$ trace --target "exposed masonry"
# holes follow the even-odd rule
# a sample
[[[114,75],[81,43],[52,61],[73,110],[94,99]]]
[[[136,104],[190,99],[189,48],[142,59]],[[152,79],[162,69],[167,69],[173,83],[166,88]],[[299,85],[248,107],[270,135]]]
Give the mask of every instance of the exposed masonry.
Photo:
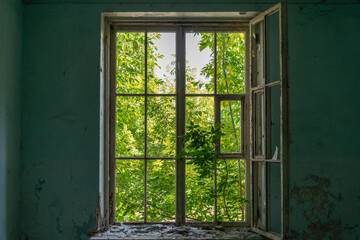
[[[260,235],[250,232],[249,228],[229,227],[225,228],[221,226],[207,227],[201,227],[183,226],[177,227],[173,225],[154,224],[134,225],[125,225],[121,223],[121,225],[113,225],[105,232],[96,234],[90,239],[95,240],[101,240],[124,239],[128,240],[133,239],[196,239],[227,239],[250,240],[260,240],[264,239]]]

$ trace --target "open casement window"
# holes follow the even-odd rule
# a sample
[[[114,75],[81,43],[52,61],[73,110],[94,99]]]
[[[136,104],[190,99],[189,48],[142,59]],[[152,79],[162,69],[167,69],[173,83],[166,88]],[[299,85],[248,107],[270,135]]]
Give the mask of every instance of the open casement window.
[[[286,20],[286,4],[279,4],[254,18],[250,23],[251,53],[250,95],[251,99],[250,107],[251,118],[251,122],[250,126],[251,130],[251,147],[250,149],[252,193],[252,229],[273,239],[282,239],[286,237],[288,220],[287,165],[288,159],[288,126],[287,95],[287,43]]]
[[[250,170],[247,146],[245,142],[248,125],[249,108],[245,107],[249,96],[246,90],[248,75],[248,22],[239,21],[231,22],[203,22],[152,23],[115,23],[111,25],[110,38],[110,67],[111,71],[110,94],[110,129],[109,200],[110,224],[119,222],[134,223],[146,223],[165,222],[179,225],[204,223],[228,226],[250,226],[249,183]],[[190,122],[194,122],[202,129],[208,131],[220,122],[223,134],[213,148],[218,152],[215,170],[205,177],[200,179],[200,170],[187,159],[175,157],[183,151],[183,141],[180,137],[188,131]]]
[[[103,19],[101,101],[101,141],[99,226],[105,228],[118,222],[137,223],[166,222],[178,225],[204,223],[228,226],[251,226],[253,230],[272,238],[286,237],[288,220],[287,167],[288,156],[287,85],[286,4],[279,4],[251,20],[256,14],[249,12],[239,21],[239,12],[225,13],[199,13],[204,19],[186,19],[192,13],[163,13],[173,18],[156,19],[154,13],[130,13],[121,16],[126,20],[116,18],[116,13],[108,13]],[[198,178],[197,169],[184,158],[176,158],[176,154],[181,154],[184,145],[181,136],[186,133],[191,120],[205,129],[220,123],[223,134],[214,147],[219,155],[212,175],[202,179]],[[133,18],[134,14],[145,17]]]

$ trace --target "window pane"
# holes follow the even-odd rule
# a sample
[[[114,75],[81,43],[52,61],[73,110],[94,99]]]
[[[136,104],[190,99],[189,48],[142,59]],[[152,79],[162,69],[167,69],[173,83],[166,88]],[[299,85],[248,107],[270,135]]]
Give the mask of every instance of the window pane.
[[[176,120],[175,97],[148,97],[148,156],[153,157],[175,157],[175,147],[176,143],[175,134],[176,130],[175,128]]]
[[[240,160],[218,159],[217,164],[217,195],[218,217],[218,221],[243,221],[245,218],[245,176],[245,160]]]
[[[214,62],[213,58],[214,54],[214,33],[186,33],[186,93],[214,93],[214,84],[213,80],[214,74]]]
[[[147,60],[148,66],[147,65],[148,77],[147,75],[148,83],[148,93],[154,94],[159,93],[175,93],[175,33],[161,33],[155,32],[153,33],[148,33],[148,56]]]
[[[245,33],[217,33],[217,92],[221,94],[234,94],[245,93]]]
[[[120,32],[116,34],[116,91],[119,93],[145,93],[144,85],[145,87],[145,36],[144,32]]]
[[[221,152],[226,153],[241,153],[241,101],[221,101],[221,129],[224,136],[221,137],[220,145]]]
[[[197,167],[191,164],[187,160],[186,169],[186,221],[214,221],[214,175],[212,174],[208,177],[200,177]]]
[[[148,160],[148,165],[147,192],[147,211],[148,221],[171,221],[175,220],[175,160]]]
[[[280,163],[268,163],[269,173],[270,173],[269,180],[269,208],[270,226],[270,230],[273,232],[280,234],[281,232],[281,176]]]
[[[268,82],[272,82],[279,81],[280,79],[280,51],[279,28],[279,13],[278,11],[266,17],[267,25],[267,41],[266,39],[267,47],[267,55],[268,57],[267,62],[268,78]]]
[[[187,97],[186,100],[186,124],[189,124],[190,121],[192,121],[196,124],[200,125],[200,126],[205,128],[209,128],[214,125],[214,102],[213,98],[209,97]]]
[[[116,108],[116,156],[125,157],[144,157],[144,97],[127,97],[117,97]]]
[[[264,73],[265,69],[264,64],[264,22],[262,21],[254,25],[252,25],[252,31],[251,36],[252,46],[251,53],[252,57],[251,82],[252,87],[261,86],[265,85]]]
[[[117,160],[116,169],[116,220],[121,222],[126,221],[144,221],[144,160]]]
[[[280,158],[280,113],[280,85],[276,85],[278,86],[273,86],[270,88],[271,104],[270,108],[271,118],[271,155],[267,157],[274,159],[275,160],[279,160]]]
[[[267,206],[266,197],[266,186],[267,182],[266,177],[266,163],[264,162],[254,162],[254,174],[254,179],[253,177],[254,183],[253,182],[254,190],[254,200],[255,206],[254,205],[255,216],[255,225],[259,228],[263,230],[266,230],[266,217],[267,219],[266,211]]]
[[[265,150],[264,134],[265,134],[264,113],[264,94],[263,92],[259,92],[254,94],[254,105],[253,110],[254,108],[254,117],[255,121],[254,126],[254,140],[255,145],[254,148],[254,152],[255,156],[264,156]]]

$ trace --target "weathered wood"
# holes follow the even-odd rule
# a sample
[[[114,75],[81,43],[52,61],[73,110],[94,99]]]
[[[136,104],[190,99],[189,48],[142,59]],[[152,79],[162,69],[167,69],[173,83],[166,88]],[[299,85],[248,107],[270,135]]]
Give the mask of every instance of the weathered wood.
[[[132,26],[126,25],[116,25],[113,29],[111,55],[109,62],[111,63],[111,75],[110,77],[112,85],[110,92],[112,117],[110,117],[111,130],[109,129],[110,134],[113,134],[109,149],[111,157],[109,174],[110,179],[109,186],[112,190],[108,199],[113,204],[109,208],[111,216],[111,223],[115,223],[115,164],[116,160],[145,160],[144,175],[144,222],[147,222],[147,160],[154,159],[175,160],[171,157],[147,157],[147,99],[149,96],[153,97],[176,97],[176,110],[177,114],[176,119],[176,154],[181,153],[183,145],[182,139],[177,137],[185,134],[185,107],[186,97],[214,97],[215,104],[220,104],[220,100],[215,99],[228,100],[237,100],[241,101],[241,153],[225,153],[220,156],[226,159],[245,159],[246,197],[250,197],[250,192],[248,187],[250,176],[250,158],[249,151],[250,145],[246,143],[245,137],[249,139],[250,133],[246,129],[249,125],[249,114],[250,110],[246,102],[250,102],[249,93],[250,84],[246,83],[247,90],[245,94],[217,94],[216,89],[213,94],[186,94],[185,69],[185,36],[186,32],[204,32],[208,31],[231,32],[245,32],[246,36],[249,37],[248,25],[243,23],[233,22],[228,24],[211,22],[203,24],[198,23],[196,26],[191,26],[189,22],[183,23],[171,26],[163,26],[160,23],[155,26],[149,25],[136,25]],[[176,33],[176,94],[148,94],[147,89],[147,59],[147,55],[145,51],[145,88],[146,90],[144,94],[134,94],[116,93],[115,82],[116,84],[116,60],[115,35],[116,31],[129,31],[130,29],[143,32],[157,29],[156,30],[162,32],[171,31]],[[145,117],[144,121],[145,129],[145,136],[144,140],[145,148],[145,157],[119,157],[115,156],[115,142],[116,96],[133,96],[142,97],[145,102]],[[185,209],[185,163],[186,159],[176,159],[176,195],[175,218],[175,224],[180,225],[185,224],[185,218],[186,214]],[[250,212],[250,204],[246,203],[246,218],[244,222],[219,223],[220,224],[239,226],[249,226]],[[249,46],[246,42],[246,72],[245,80],[249,81]],[[215,107],[214,111],[218,110],[216,114],[220,119],[220,106]],[[214,83],[216,88],[216,66],[214,72]],[[214,56],[214,63],[217,64],[217,58]],[[215,199],[215,209],[217,209],[216,197]],[[215,215],[214,225],[217,223]],[[216,179],[213,186],[216,188]]]
[[[110,77],[111,81],[110,82],[110,104],[109,109],[110,107],[109,140],[109,198],[109,223],[111,224],[115,222],[115,206],[116,208],[115,199],[115,183],[116,179],[115,174],[116,165],[115,156],[116,134],[116,100],[115,91],[116,85],[115,87],[116,79],[116,38],[115,34],[116,34],[115,30],[112,27],[110,35]]]
[[[289,195],[289,163],[290,159],[289,152],[290,141],[289,124],[289,95],[288,91],[289,87],[288,70],[288,41],[287,18],[287,3],[283,1],[280,5],[279,19],[280,21],[280,62],[280,79],[282,83],[281,88],[281,120],[280,118],[281,126],[281,141],[282,151],[280,152],[281,158],[281,177],[282,189],[281,193],[282,219],[282,233],[283,239],[288,239],[290,234],[289,227],[290,202]]]
[[[283,240],[282,236],[279,235],[279,234],[272,232],[265,231],[255,227],[251,227],[251,230],[256,233],[260,234],[272,240]]]
[[[185,90],[186,86],[185,79],[186,78],[185,73],[186,66],[185,65],[185,33],[182,27],[177,29],[176,36],[176,95],[176,137],[176,154],[181,154],[183,147],[183,140],[179,136],[185,135]],[[186,212],[185,205],[185,187],[186,173],[185,175],[186,168],[185,159],[181,158],[176,160],[176,207],[175,211],[176,225],[181,225],[185,224],[185,216]]]

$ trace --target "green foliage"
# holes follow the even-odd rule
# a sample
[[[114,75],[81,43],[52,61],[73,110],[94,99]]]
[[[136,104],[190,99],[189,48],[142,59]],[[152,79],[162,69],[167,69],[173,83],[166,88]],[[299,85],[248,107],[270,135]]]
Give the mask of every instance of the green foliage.
[[[221,151],[233,152],[240,147],[239,137],[240,115],[241,105],[232,103],[232,114],[226,101],[221,107],[222,126],[214,126],[214,99],[207,97],[187,97],[186,102],[186,134],[183,138],[187,143],[183,157],[191,156],[186,165],[186,212],[188,220],[207,221],[214,221],[214,201],[216,196],[218,204],[218,221],[240,221],[244,215],[245,178],[240,176],[245,176],[243,160],[220,159],[214,147],[216,142],[221,136]],[[145,166],[147,166],[147,213],[148,221],[165,221],[174,220],[175,216],[175,120],[175,97],[147,97],[147,135],[148,147],[147,152],[149,157],[174,157],[172,160],[147,160],[146,165],[144,160],[118,160],[116,167],[116,221],[144,221],[144,194]],[[116,38],[116,93],[145,93],[145,32],[118,32]],[[116,156],[127,157],[144,157],[145,151],[144,143],[145,135],[145,98],[136,96],[118,96],[116,103]],[[218,48],[217,53],[217,84],[219,93],[244,93],[244,76],[245,52],[244,35],[240,33],[217,33]],[[166,67],[164,76],[157,76],[154,71],[160,68],[158,61],[165,57],[158,52],[157,40],[161,39],[161,33],[150,33],[147,37],[147,63],[148,93],[175,93],[175,61],[170,62]],[[197,77],[190,65],[186,67],[187,92],[194,93],[205,93],[214,92],[214,84],[201,82]],[[199,51],[207,49],[214,51],[214,33],[200,33]],[[214,61],[212,60],[201,69],[201,75],[213,79],[214,67]],[[216,168],[217,174],[217,192],[214,191],[214,172]],[[234,124],[236,127],[237,139],[234,135]]]
[[[199,221],[213,221],[213,214],[214,210],[212,206],[215,197],[218,201],[218,221],[239,221],[244,217],[241,211],[246,201],[244,188],[240,187],[246,184],[244,179],[240,183],[239,174],[245,175],[245,169],[242,167],[241,160],[232,160],[219,158],[219,154],[215,149],[218,140],[224,135],[221,131],[220,123],[209,128],[204,128],[190,120],[187,133],[181,137],[184,141],[185,146],[182,154],[178,154],[176,158],[191,158],[186,163],[192,166],[187,169],[195,172],[190,173],[189,183],[191,187],[187,186],[187,212],[191,219]],[[217,189],[214,188],[214,173],[217,169]],[[197,199],[198,204],[192,200]]]
[[[206,130],[199,125],[195,123],[191,120],[187,128],[187,133],[180,137],[183,139],[186,146],[183,151],[183,154],[177,155],[177,158],[182,158],[191,157],[188,163],[194,165],[195,169],[199,173],[198,177],[200,178],[209,177],[214,171],[216,166],[215,161],[218,155],[218,154],[215,150],[215,146],[216,142],[220,139],[221,133],[219,124],[210,128],[210,130]]]

